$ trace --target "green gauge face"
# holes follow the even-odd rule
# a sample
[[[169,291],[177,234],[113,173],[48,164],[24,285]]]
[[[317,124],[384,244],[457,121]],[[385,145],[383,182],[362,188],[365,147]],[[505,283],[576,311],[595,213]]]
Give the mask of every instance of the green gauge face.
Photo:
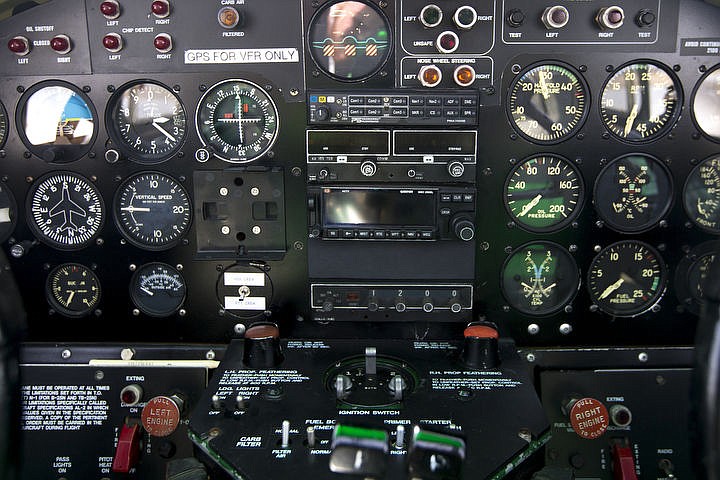
[[[74,263],[65,263],[53,269],[47,279],[46,292],[48,301],[54,310],[66,316],[76,317],[85,316],[95,309],[99,303],[101,291],[99,279],[92,270],[82,265]]]
[[[118,91],[110,101],[107,120],[108,130],[113,140],[130,159],[139,163],[148,164],[156,163],[166,160],[180,148],[185,137],[186,125],[186,116],[179,98],[167,88],[157,83],[145,82],[131,84]]]
[[[556,64],[547,64],[532,67],[520,73],[511,86],[508,103],[508,114],[513,125],[521,135],[534,142],[549,144],[560,142],[574,133],[582,126],[587,115],[587,87],[580,75],[568,67]]]
[[[567,250],[556,244],[549,242],[537,242],[518,248],[505,262],[502,273],[502,287],[503,293],[511,306],[523,313],[534,315],[545,315],[553,313],[561,309],[570,302],[579,289],[580,281],[579,271],[574,260]]]
[[[685,210],[691,221],[703,229],[716,234],[720,233],[720,156],[707,159],[693,169],[687,179],[683,194],[683,201]]]
[[[184,279],[177,269],[164,263],[155,262],[141,266],[132,277],[130,288],[130,295],[134,303],[141,312],[149,316],[158,317],[167,317],[178,311],[184,302],[186,294],[186,285]]]
[[[720,142],[720,66],[717,66],[703,77],[699,83],[693,96],[692,105],[692,110],[693,118],[697,126],[706,136],[715,141]]]
[[[584,197],[584,184],[578,171],[571,163],[560,157],[547,155],[528,159],[516,166],[511,172],[505,184],[505,204],[507,210],[515,222],[525,229],[535,232],[549,232],[559,230],[571,223],[581,210]]]
[[[667,270],[658,252],[648,244],[637,241],[621,241],[605,248],[593,259],[588,276],[588,289],[593,302],[602,311],[612,316],[629,317],[641,314],[652,308],[663,295],[667,281]]]
[[[244,163],[257,159],[270,149],[276,139],[278,131],[278,115],[276,105],[260,86],[244,80],[228,80],[216,84],[205,93],[199,102],[196,116],[198,134],[206,148],[217,157],[230,163]]]
[[[639,143],[650,141],[660,137],[673,127],[680,113],[682,102],[682,93],[679,83],[673,74],[663,67],[650,63],[634,63],[621,68],[612,75],[603,88],[600,105],[601,117],[605,126],[614,136],[628,142]]]
[[[597,177],[594,192],[594,202],[597,212],[608,227],[623,233],[637,233],[653,228],[669,211],[673,196],[673,187],[670,174],[666,167],[658,160],[644,155],[628,155],[612,161]]]
[[[4,145],[7,138],[8,130],[8,126],[7,113],[3,104],[0,101],[0,149],[2,149]]]

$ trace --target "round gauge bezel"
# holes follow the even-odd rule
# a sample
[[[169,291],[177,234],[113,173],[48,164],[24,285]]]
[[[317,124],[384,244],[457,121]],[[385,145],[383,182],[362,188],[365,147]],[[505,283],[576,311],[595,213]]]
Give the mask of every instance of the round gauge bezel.
[[[696,246],[681,259],[676,269],[674,279],[674,284],[676,295],[682,306],[692,314],[699,315],[703,300],[693,294],[694,286],[689,285],[689,276],[691,271],[700,260],[708,256],[715,255],[717,261],[717,254],[720,253],[717,249],[718,245],[716,241],[707,241]]]
[[[716,143],[720,143],[720,137],[714,137],[706,133],[700,126],[695,113],[695,102],[697,93],[701,86],[709,77],[715,73],[720,74],[720,64],[717,64],[704,73],[697,82],[693,89],[689,107],[693,124],[701,135],[708,140]]]
[[[59,80],[48,80],[33,85],[23,93],[18,103],[15,118],[16,127],[19,136],[28,151],[37,157],[49,163],[64,164],[76,161],[88,154],[97,140],[100,124],[97,111],[90,97],[78,87],[70,83]],[[85,103],[92,115],[93,123],[93,133],[89,142],[84,145],[56,145],[52,144],[34,145],[30,142],[25,132],[24,119],[28,100],[37,92],[47,87],[60,87],[69,89],[78,95]]]
[[[151,262],[142,265],[134,272],[129,285],[129,294],[132,301],[136,308],[142,313],[150,317],[159,318],[167,318],[177,313],[183,306],[187,298],[187,282],[178,269],[168,264],[161,262]],[[164,268],[176,275],[180,278],[183,290],[182,297],[176,306],[171,310],[159,311],[148,308],[145,300],[136,293],[139,288],[140,275],[146,272],[150,272],[159,267]]]
[[[387,15],[377,6],[373,2],[364,0],[338,0],[328,2],[318,9],[311,18],[308,24],[307,45],[309,56],[315,66],[328,77],[344,83],[356,83],[366,81],[374,76],[384,68],[392,56],[394,45],[394,33]],[[345,2],[350,1],[364,4],[373,9],[383,21],[388,31],[388,44],[387,53],[384,58],[375,69],[364,75],[350,79],[328,72],[325,67],[320,65],[313,54],[311,31],[316,24],[318,18],[327,10],[336,4]]]
[[[276,103],[266,89],[251,81],[239,78],[233,78],[220,81],[208,88],[203,94],[198,102],[195,113],[196,134],[205,148],[213,155],[223,161],[235,164],[245,164],[250,163],[259,159],[267,153],[274,145],[278,137],[281,122],[278,109]],[[275,127],[272,138],[268,142],[266,146],[255,154],[252,158],[248,158],[244,160],[234,160],[225,156],[214,147],[201,131],[201,122],[200,115],[206,104],[206,99],[222,85],[240,83],[258,90],[266,97],[275,116]],[[215,110],[219,106],[216,103]]]
[[[2,102],[0,100],[0,150],[3,149],[9,135],[10,122],[9,121],[7,111]],[[3,124],[3,120],[4,118],[4,127]]]
[[[45,289],[46,299],[53,310],[67,317],[78,318],[87,316],[93,312],[100,303],[102,298],[102,287],[99,278],[93,269],[79,263],[73,262],[61,264],[52,269],[48,275],[45,284]],[[79,311],[72,310],[67,308],[58,302],[52,291],[52,282],[54,277],[64,268],[76,266],[89,273],[94,282],[97,287],[97,301],[89,308]]]
[[[8,184],[3,181],[0,185],[0,189],[4,191],[8,199],[9,206],[10,210],[10,225],[8,230],[6,234],[0,236],[0,243],[4,242],[11,236],[15,229],[17,225],[18,217],[18,209],[17,202],[13,193]]]
[[[560,155],[548,153],[541,153],[530,156],[515,164],[506,177],[503,189],[503,203],[507,214],[517,226],[524,230],[535,233],[553,233],[561,230],[572,224],[580,214],[584,206],[586,187],[583,177],[579,169],[568,159]],[[571,214],[560,222],[549,227],[532,227],[518,220],[517,216],[512,211],[508,202],[508,188],[515,173],[524,165],[532,160],[537,159],[543,157],[551,157],[565,163],[574,171],[579,182],[580,193],[579,193],[576,207]]]
[[[634,234],[646,232],[657,227],[662,220],[666,217],[673,207],[675,192],[675,186],[672,174],[667,166],[655,156],[645,153],[628,153],[613,159],[605,165],[597,175],[593,187],[593,195],[592,204],[598,216],[602,221],[604,225],[616,232],[626,234]],[[615,164],[623,159],[629,157],[643,157],[652,160],[660,169],[665,175],[669,182],[670,193],[667,197],[667,202],[659,215],[655,214],[655,220],[649,224],[634,228],[621,228],[614,222],[605,217],[598,206],[597,201],[598,195],[597,191],[600,180]]]
[[[662,138],[676,126],[682,113],[684,98],[684,93],[681,81],[672,69],[664,64],[655,60],[643,59],[637,59],[625,63],[616,68],[605,80],[599,92],[598,101],[598,112],[602,126],[606,132],[614,138],[626,144],[633,145],[642,145],[654,142]],[[616,134],[606,124],[603,114],[602,100],[606,89],[610,81],[619,73],[626,68],[633,65],[644,65],[652,65],[663,71],[670,77],[677,92],[678,97],[676,103],[676,107],[672,115],[666,123],[658,132],[649,137],[644,138],[640,140],[629,140]]]
[[[719,211],[718,226],[717,228],[711,228],[703,225],[697,222],[694,214],[689,211],[686,200],[687,190],[692,176],[707,162],[717,159],[720,161],[720,154],[716,154],[704,159],[696,165],[694,167],[686,177],[683,187],[681,201],[682,201],[683,209],[689,221],[700,229],[706,232],[717,235],[720,234],[720,206],[718,206]],[[718,176],[720,179],[720,170],[718,170]]]
[[[181,99],[173,89],[158,81],[147,79],[138,79],[124,84],[116,89],[108,101],[105,113],[105,126],[113,144],[125,157],[134,162],[143,165],[153,165],[162,163],[167,161],[181,149],[187,139],[188,123],[187,111]],[[182,113],[184,120],[184,129],[181,138],[179,138],[175,146],[163,153],[159,154],[151,154],[139,152],[125,141],[119,131],[119,126],[117,120],[117,115],[119,111],[119,106],[122,96],[134,87],[145,84],[154,85],[163,89],[173,96],[182,109]]]
[[[246,263],[235,262],[220,271],[215,284],[215,288],[216,300],[219,307],[226,314],[232,317],[245,320],[260,316],[264,316],[266,311],[271,308],[275,293],[273,281],[268,272],[263,266],[265,264],[256,264],[250,265]],[[256,289],[268,289],[269,294],[265,295],[265,310],[247,310],[227,309],[224,300],[224,295],[221,289],[228,289],[232,286],[224,285],[223,279],[226,273],[234,273],[237,272],[243,274],[263,274],[265,285],[261,286],[252,286]]]
[[[572,66],[563,62],[553,60],[535,62],[524,68],[513,78],[509,86],[506,98],[506,105],[505,112],[513,131],[529,142],[540,145],[555,145],[567,140],[573,136],[583,128],[592,107],[592,99],[587,81],[579,71]],[[570,72],[576,76],[585,96],[586,103],[582,114],[578,122],[568,133],[556,139],[546,140],[537,139],[529,135],[517,126],[510,108],[511,103],[510,99],[521,78],[530,71],[542,66],[553,66],[562,68]]]
[[[652,310],[663,298],[666,292],[669,280],[668,267],[658,250],[645,242],[637,240],[622,240],[611,244],[600,250],[592,260],[588,268],[587,277],[587,289],[591,302],[602,312],[613,317],[632,318],[642,315]],[[635,245],[640,245],[647,251],[655,255],[660,271],[660,284],[655,295],[649,301],[644,303],[639,309],[619,313],[600,305],[591,289],[593,271],[595,270],[595,266],[600,258],[615,247],[622,244]]]
[[[193,218],[193,208],[191,199],[189,193],[180,181],[168,174],[157,171],[141,171],[126,178],[117,189],[114,196],[112,209],[114,222],[118,230],[124,238],[131,244],[141,249],[151,251],[159,251],[168,250],[178,245],[186,236],[191,229]],[[138,178],[150,175],[155,175],[166,178],[175,185],[177,185],[184,195],[188,205],[187,213],[188,217],[188,221],[186,226],[177,237],[166,243],[159,245],[148,244],[132,236],[127,230],[121,219],[120,207],[121,197],[125,189]]]
[[[105,225],[106,217],[106,206],[101,193],[97,185],[86,177],[71,171],[59,170],[50,172],[37,179],[31,186],[26,197],[25,210],[26,220],[33,234],[38,240],[55,249],[65,251],[75,251],[83,249],[91,245],[100,234]],[[33,216],[32,207],[33,200],[38,188],[42,183],[51,178],[63,176],[67,175],[75,177],[86,183],[95,191],[100,207],[100,219],[94,233],[84,242],[80,244],[70,245],[57,242],[44,234],[36,223]]]
[[[582,278],[581,271],[575,259],[568,249],[555,242],[542,240],[533,240],[513,249],[504,261],[500,271],[500,289],[504,298],[512,308],[523,314],[535,317],[547,317],[562,311],[566,306],[572,304],[580,289],[582,284]],[[540,312],[519,306],[512,301],[505,288],[506,270],[511,260],[516,255],[529,247],[529,246],[542,245],[560,252],[571,261],[570,269],[575,275],[575,287],[562,300],[549,310]]]

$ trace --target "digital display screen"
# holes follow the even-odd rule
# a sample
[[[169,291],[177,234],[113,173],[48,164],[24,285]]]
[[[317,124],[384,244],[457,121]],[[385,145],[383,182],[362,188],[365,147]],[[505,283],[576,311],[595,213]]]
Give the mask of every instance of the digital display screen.
[[[425,227],[432,228],[435,224],[435,191],[391,190],[340,189],[324,189],[323,194],[323,222],[325,226],[392,226]]]
[[[399,132],[395,132],[394,143],[394,150],[396,155],[423,155],[427,154],[448,155],[474,155],[476,150],[474,132]]]
[[[314,154],[318,155],[327,154],[351,154],[389,155],[389,132],[339,131],[308,131],[308,143],[307,141],[308,154]]]

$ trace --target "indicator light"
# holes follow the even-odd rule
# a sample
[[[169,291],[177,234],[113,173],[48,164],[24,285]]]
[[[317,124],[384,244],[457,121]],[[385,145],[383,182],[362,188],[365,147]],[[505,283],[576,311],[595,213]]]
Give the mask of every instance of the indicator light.
[[[71,41],[69,37],[65,35],[57,35],[51,39],[50,44],[51,49],[57,53],[63,55],[68,53],[71,51],[72,47]]]
[[[625,16],[623,9],[617,6],[610,6],[612,7],[601,8],[598,12],[596,19],[597,24],[603,29],[615,29],[619,28],[623,25]]]
[[[567,25],[570,17],[568,10],[563,6],[557,5],[546,8],[541,17],[541,22],[545,25],[547,29],[558,29]]]
[[[217,18],[219,23],[223,28],[230,29],[235,28],[240,22],[240,15],[238,11],[233,7],[226,6],[220,9],[218,13]]]
[[[459,40],[458,35],[451,31],[445,31],[438,36],[436,42],[436,48],[442,53],[450,54],[456,51],[459,45]]]
[[[460,86],[465,87],[469,86],[475,81],[476,73],[473,67],[466,65],[461,65],[456,68],[454,72],[454,79],[456,83]]]
[[[158,52],[162,53],[166,53],[173,49],[172,40],[171,35],[164,33],[156,35],[153,42],[154,46]]]
[[[453,19],[454,23],[461,29],[468,30],[472,28],[476,22],[477,18],[477,13],[474,8],[470,6],[465,5],[458,8],[455,12]]]
[[[436,26],[440,24],[442,20],[443,16],[442,10],[436,5],[431,4],[426,6],[421,10],[420,17],[420,22],[426,27],[431,28]]]
[[[8,49],[12,52],[19,56],[23,56],[28,54],[30,50],[30,44],[27,38],[23,36],[16,36],[8,41]]]
[[[119,3],[115,0],[105,0],[100,5],[100,12],[108,19],[117,19],[120,15],[120,7]]]
[[[123,41],[121,36],[116,33],[111,33],[104,36],[102,42],[104,47],[110,52],[115,53],[120,51],[123,47]]]
[[[442,78],[442,73],[438,67],[434,65],[426,65],[421,68],[418,74],[418,77],[422,85],[426,87],[435,87],[441,82]]]
[[[166,0],[154,0],[151,5],[151,10],[154,16],[158,18],[164,18],[170,15],[170,3]]]

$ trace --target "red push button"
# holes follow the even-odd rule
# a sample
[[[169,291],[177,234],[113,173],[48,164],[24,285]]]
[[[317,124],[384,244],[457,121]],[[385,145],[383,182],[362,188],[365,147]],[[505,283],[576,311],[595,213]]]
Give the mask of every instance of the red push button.
[[[574,403],[570,411],[570,420],[572,427],[576,434],[585,439],[596,439],[603,435],[607,429],[609,424],[609,416],[606,407],[599,401],[593,398],[583,398]]]
[[[151,5],[151,10],[154,15],[159,18],[164,18],[170,15],[170,3],[166,0],[154,0]]]
[[[23,56],[28,54],[30,50],[30,45],[29,41],[26,37],[22,36],[16,36],[8,41],[8,49],[12,52],[19,56]]]
[[[105,0],[100,5],[100,12],[108,19],[117,19],[120,15],[120,6],[118,2],[114,0]]]
[[[150,435],[157,437],[164,437],[170,435],[175,431],[179,424],[181,416],[181,408],[175,399],[167,396],[158,396],[151,399],[143,409],[141,417],[143,426]]]
[[[69,37],[65,35],[57,35],[51,39],[50,44],[51,49],[57,53],[62,55],[66,54],[70,52],[72,47],[71,41]]]
[[[130,425],[124,424],[121,429],[112,466],[112,471],[118,473],[127,473],[137,464],[140,453],[140,447],[141,431],[139,425]]]

